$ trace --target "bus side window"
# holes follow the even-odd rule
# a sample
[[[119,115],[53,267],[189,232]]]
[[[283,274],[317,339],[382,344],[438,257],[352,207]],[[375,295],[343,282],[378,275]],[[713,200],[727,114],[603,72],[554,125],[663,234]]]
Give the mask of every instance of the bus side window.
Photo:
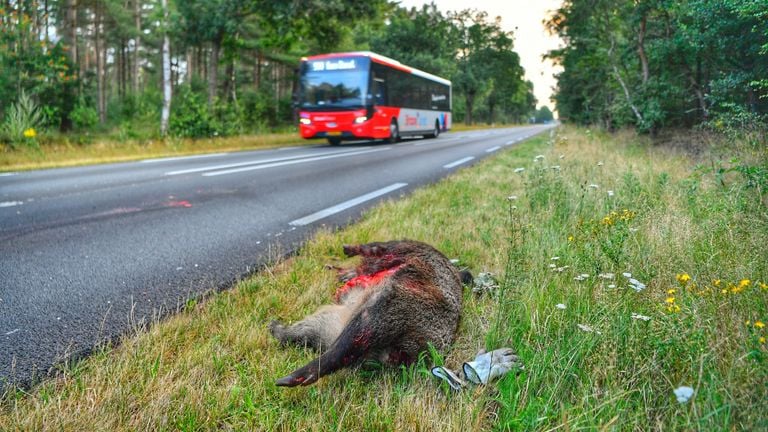
[[[387,105],[387,91],[386,84],[384,80],[379,78],[374,78],[374,101],[375,105]]]

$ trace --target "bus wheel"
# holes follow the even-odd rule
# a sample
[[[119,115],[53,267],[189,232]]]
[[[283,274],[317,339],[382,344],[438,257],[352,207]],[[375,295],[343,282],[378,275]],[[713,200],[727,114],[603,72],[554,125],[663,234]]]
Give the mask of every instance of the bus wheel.
[[[390,125],[390,136],[388,140],[388,142],[393,144],[399,142],[400,138],[399,129],[397,121],[393,119]]]
[[[341,139],[339,138],[328,138],[328,143],[333,146],[337,146],[340,145],[341,141]]]
[[[437,123],[436,121],[435,126],[433,132],[424,136],[427,138],[436,138],[438,137],[440,133],[440,129],[438,121]]]

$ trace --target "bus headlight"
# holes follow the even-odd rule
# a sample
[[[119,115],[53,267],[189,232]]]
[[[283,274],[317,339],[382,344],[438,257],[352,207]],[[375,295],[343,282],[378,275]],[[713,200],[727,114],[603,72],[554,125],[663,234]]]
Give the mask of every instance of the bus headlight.
[[[306,125],[310,125],[312,123],[310,119],[308,118],[301,118],[300,121],[301,124]]]
[[[356,124],[360,124],[368,120],[367,116],[357,116],[354,121]]]

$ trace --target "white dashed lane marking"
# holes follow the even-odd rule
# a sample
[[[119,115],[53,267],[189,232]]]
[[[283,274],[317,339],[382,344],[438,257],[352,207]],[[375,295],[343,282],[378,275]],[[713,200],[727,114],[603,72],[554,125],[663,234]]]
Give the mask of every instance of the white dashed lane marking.
[[[453,168],[460,165],[475,159],[474,157],[470,156],[469,156],[450,163],[443,166],[443,168],[448,169]]]
[[[310,224],[314,222],[371,200],[396,190],[407,186],[407,183],[396,183],[391,185],[341,203],[288,223],[293,226],[302,226]]]

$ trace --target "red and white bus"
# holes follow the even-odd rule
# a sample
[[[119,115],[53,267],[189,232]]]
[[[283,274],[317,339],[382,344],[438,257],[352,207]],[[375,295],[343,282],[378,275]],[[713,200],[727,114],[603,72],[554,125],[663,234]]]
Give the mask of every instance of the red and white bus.
[[[318,55],[303,58],[300,67],[298,106],[300,121],[300,133],[303,138],[326,138],[330,144],[337,145],[344,140],[369,139],[385,139],[394,143],[404,136],[415,136],[436,137],[451,127],[451,85],[450,81],[402,64],[395,60],[370,52],[349,52]]]

